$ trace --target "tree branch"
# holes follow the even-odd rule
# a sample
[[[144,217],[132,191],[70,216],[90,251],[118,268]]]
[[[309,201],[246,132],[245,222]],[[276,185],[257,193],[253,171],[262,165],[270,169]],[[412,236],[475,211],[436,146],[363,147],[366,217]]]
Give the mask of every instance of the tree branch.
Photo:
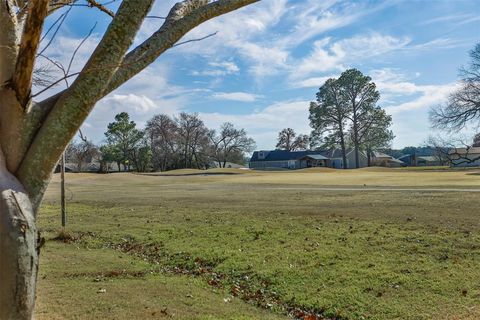
[[[120,67],[115,74],[109,84],[107,90],[103,93],[106,95],[117,88],[152,63],[164,52],[173,46],[188,32],[205,21],[259,1],[260,0],[220,0],[210,3],[205,0],[187,0],[176,4],[171,10],[166,18],[165,23],[149,38],[137,47],[127,54]]]
[[[68,6],[73,4],[78,0],[50,0],[49,2],[48,11],[48,15],[50,15],[59,9],[64,8],[62,7]]]
[[[54,32],[52,36],[49,40],[47,44],[41,49],[37,56],[38,56],[42,55],[51,44],[55,38],[61,27],[62,26],[71,10],[71,7],[63,13],[50,27],[44,35],[40,40],[41,43],[44,39],[58,22],[60,22],[59,23]]]
[[[39,130],[25,156],[17,172],[17,176],[26,188],[32,198],[32,202],[36,208],[38,207],[55,165],[64,149],[93,108],[96,102],[102,97],[106,86],[119,65],[132,42],[151,6],[154,0],[124,0],[121,5],[116,15],[99,44],[78,77],[58,100]]]
[[[32,82],[32,77],[36,54],[39,45],[42,28],[47,12],[49,1],[47,0],[37,0],[30,3],[29,11],[22,36],[17,60],[12,82],[12,86],[16,92],[17,98],[22,107],[26,107],[30,97]]]
[[[103,93],[102,98],[114,90],[147,67],[152,63],[164,52],[169,48],[183,44],[183,42],[177,43],[187,32],[202,23],[210,19],[259,1],[261,0],[220,0],[207,4],[206,0],[187,0],[179,3],[173,7],[166,18],[158,17],[166,20],[160,29],[145,41],[126,55],[121,64]],[[59,99],[66,91],[62,91],[47,99]],[[199,41],[214,35],[214,33],[200,39],[195,39],[187,40],[188,42]]]
[[[113,18],[116,15],[111,10],[107,8],[103,5],[99,3],[95,0],[87,0],[89,6],[98,8],[101,11],[107,14]]]

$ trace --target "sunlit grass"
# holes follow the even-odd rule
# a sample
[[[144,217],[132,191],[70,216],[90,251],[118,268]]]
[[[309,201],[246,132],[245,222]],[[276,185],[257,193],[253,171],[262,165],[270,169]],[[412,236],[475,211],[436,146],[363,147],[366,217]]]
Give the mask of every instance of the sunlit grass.
[[[479,193],[420,191],[365,191],[315,190],[315,186],[356,186],[364,181],[373,186],[448,187],[480,187],[479,177],[465,172],[407,172],[398,170],[324,171],[307,170],[295,172],[252,172],[247,175],[158,177],[123,174],[101,175],[67,175],[70,193],[68,231],[84,237],[71,245],[48,241],[41,268],[40,293],[41,314],[46,318],[74,307],[77,312],[93,311],[91,318],[122,314],[141,315],[145,307],[138,301],[138,294],[149,308],[159,301],[185,318],[232,318],[235,313],[251,319],[283,316],[285,305],[292,305],[334,316],[355,319],[422,319],[475,318],[479,316],[480,238]],[[47,238],[54,238],[59,222],[56,180],[50,190],[40,216],[40,224]],[[232,290],[248,274],[248,290],[261,288],[266,296],[264,304],[270,312],[241,303],[241,296],[232,299]],[[128,270],[123,276],[106,279],[108,284],[120,292],[132,291],[132,299],[124,295],[120,303],[114,297],[97,293],[95,278],[104,271]],[[112,249],[112,245],[126,243],[140,244],[149,254],[145,256]],[[180,267],[195,273],[199,260],[214,268],[205,274],[185,276],[170,273]],[[55,302],[55,286],[70,289],[68,300],[60,307]],[[201,297],[193,300],[182,291],[189,286]],[[208,285],[213,274],[223,275],[218,286]],[[128,275],[145,269],[154,273],[137,278]],[[69,276],[73,263],[75,273],[90,273],[81,278]],[[155,295],[153,289],[161,286],[162,295]],[[218,304],[218,310],[211,308],[211,303]],[[100,294],[101,303],[92,298]]]

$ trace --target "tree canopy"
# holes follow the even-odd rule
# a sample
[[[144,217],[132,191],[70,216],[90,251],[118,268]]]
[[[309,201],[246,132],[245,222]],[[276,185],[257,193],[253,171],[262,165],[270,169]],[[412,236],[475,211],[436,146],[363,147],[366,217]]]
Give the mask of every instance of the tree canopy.
[[[316,102],[310,102],[310,125],[312,129],[312,140],[324,147],[340,147],[342,151],[344,169],[346,165],[346,150],[349,144],[354,147],[356,167],[359,168],[359,151],[365,151],[369,155],[374,149],[388,146],[394,136],[390,128],[393,119],[382,109],[376,105],[380,97],[375,84],[369,76],[363,75],[358,69],[348,69],[342,73],[338,79],[332,78],[327,80],[320,88],[316,96]]]
[[[126,170],[130,170],[130,165],[134,162],[137,149],[144,137],[144,132],[136,128],[136,123],[130,119],[129,114],[125,112],[123,112],[116,115],[114,122],[108,124],[108,128],[105,134],[107,140],[107,144],[116,150],[115,161],[122,164]]]

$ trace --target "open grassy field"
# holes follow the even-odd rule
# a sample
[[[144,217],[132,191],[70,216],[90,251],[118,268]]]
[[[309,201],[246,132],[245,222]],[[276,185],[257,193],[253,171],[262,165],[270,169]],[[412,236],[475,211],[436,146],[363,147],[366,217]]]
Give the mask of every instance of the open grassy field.
[[[38,290],[37,319],[285,319],[289,318],[316,319],[322,317],[332,319],[480,319],[480,176],[477,171],[374,169],[353,170],[312,169],[300,171],[258,172],[230,169],[211,176],[194,170],[176,172],[165,175],[112,174],[108,175],[67,174],[68,227],[71,237],[64,242],[54,240],[60,223],[58,176],[54,177],[39,216],[42,235],[48,239],[42,253]]]

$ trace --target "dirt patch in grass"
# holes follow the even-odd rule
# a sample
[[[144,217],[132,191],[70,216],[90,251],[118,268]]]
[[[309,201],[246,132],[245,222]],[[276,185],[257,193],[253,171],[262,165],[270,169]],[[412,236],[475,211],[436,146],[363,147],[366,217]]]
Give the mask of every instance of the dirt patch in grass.
[[[311,320],[339,320],[346,319],[338,315],[326,315],[324,309],[319,309],[311,308],[295,303],[295,300],[285,301],[275,292],[271,286],[271,280],[262,277],[252,272],[246,273],[231,273],[229,274],[215,271],[215,267],[223,261],[221,260],[210,260],[196,256],[195,258],[187,253],[169,254],[165,251],[163,247],[157,244],[146,244],[134,241],[133,239],[124,239],[124,241],[117,243],[106,243],[105,247],[123,252],[129,254],[160,267],[161,272],[178,275],[185,275],[203,278],[209,286],[226,291],[233,297],[238,298],[257,307],[265,309],[279,311],[287,315],[296,319]],[[94,275],[98,279],[132,275],[125,272],[114,271],[104,274]],[[135,277],[144,276],[145,273],[138,272],[133,275]]]

